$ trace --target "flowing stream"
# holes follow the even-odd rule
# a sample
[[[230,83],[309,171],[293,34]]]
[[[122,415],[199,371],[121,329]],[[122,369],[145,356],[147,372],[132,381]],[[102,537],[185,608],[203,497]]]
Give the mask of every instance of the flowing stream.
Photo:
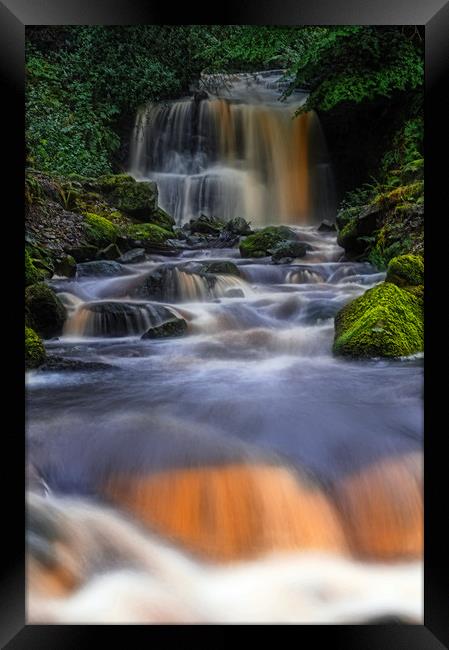
[[[384,279],[370,264],[344,261],[334,232],[319,232],[316,220],[333,214],[331,171],[316,116],[308,114],[292,122],[290,113],[303,101],[296,95],[279,107],[279,74],[270,73],[255,80],[241,77],[231,80],[231,97],[223,97],[223,91],[200,102],[189,99],[141,110],[133,137],[132,164],[135,177],[156,179],[162,204],[181,223],[202,212],[224,217],[251,216],[253,224],[291,223],[299,239],[313,247],[304,258],[273,265],[271,258],[241,259],[238,248],[182,250],[175,258],[147,254],[145,261],[130,265],[107,262],[94,274],[89,264],[79,265],[75,279],[53,278],[50,282],[68,309],[63,335],[46,343],[47,352],[71,362],[63,369],[27,372],[27,438],[30,488],[39,493],[31,498],[30,548],[35,559],[29,562],[30,616],[36,622],[365,622],[384,616],[399,616],[405,621],[422,622],[422,358],[352,361],[333,357],[334,316],[341,307]],[[141,338],[150,327],[160,326],[175,317],[184,319],[188,328],[182,337],[155,339]],[[229,261],[237,266],[237,273],[210,273],[206,264]]]

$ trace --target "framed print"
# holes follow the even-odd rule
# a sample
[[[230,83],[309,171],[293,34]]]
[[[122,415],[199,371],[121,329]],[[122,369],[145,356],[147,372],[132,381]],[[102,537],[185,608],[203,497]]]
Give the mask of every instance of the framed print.
[[[424,358],[436,345],[429,320],[436,250],[423,213],[438,215],[447,182],[436,154],[445,152],[448,7],[440,0],[427,3],[288,3],[283,7],[231,5],[209,18],[191,9],[180,13],[153,3],[3,0],[1,48],[8,147],[5,193],[10,203],[5,248],[13,253],[4,273],[24,278],[25,292],[7,279],[8,311],[25,314],[25,347],[14,323],[5,339],[14,359],[6,384],[16,401],[24,382],[17,351],[25,356],[24,399],[14,411],[10,438],[15,442],[5,498],[26,521],[8,527],[1,628],[4,647],[85,647],[111,631],[127,644],[129,633],[162,642],[205,633],[221,644],[242,627],[274,634],[285,625],[312,644],[319,640],[345,648],[444,648],[448,643],[442,500],[443,458],[430,385]]]

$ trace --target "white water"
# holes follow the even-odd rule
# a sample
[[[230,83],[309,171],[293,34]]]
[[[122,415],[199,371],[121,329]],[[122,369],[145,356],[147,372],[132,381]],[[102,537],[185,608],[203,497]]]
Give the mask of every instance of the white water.
[[[191,98],[143,107],[138,113],[131,142],[130,171],[138,180],[151,179],[158,183],[160,205],[181,224],[203,213],[227,219],[242,215],[256,225],[279,223],[305,224],[335,217],[334,183],[324,137],[316,113],[308,113],[294,118],[295,112],[306,99],[304,93],[295,93],[286,101],[280,101],[281,91],[278,86],[281,72],[274,72],[255,75],[235,75],[228,78],[226,85],[217,87],[208,99],[198,102]]]

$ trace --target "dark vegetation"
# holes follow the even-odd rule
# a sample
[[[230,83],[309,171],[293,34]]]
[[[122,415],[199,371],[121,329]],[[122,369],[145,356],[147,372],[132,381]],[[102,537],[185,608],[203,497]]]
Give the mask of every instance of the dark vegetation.
[[[287,94],[295,87],[307,89],[310,94],[304,109],[317,111],[326,135],[336,175],[340,204],[337,220],[339,242],[349,259],[367,259],[383,270],[393,258],[404,254],[423,255],[423,29],[413,26],[278,27],[272,26],[42,26],[26,27],[26,134],[27,162],[25,196],[26,222],[26,286],[38,287],[55,273],[74,275],[77,262],[116,258],[134,249],[169,251],[171,238],[178,235],[172,218],[157,206],[157,188],[151,183],[139,184],[121,172],[126,168],[130,132],[137,107],[145,102],[167,100],[208,88],[199,75],[281,68],[286,70]],[[251,233],[247,223],[225,224],[205,218],[194,223],[183,237],[209,237],[215,242],[238,242],[240,235]],[[277,254],[281,260],[290,256],[289,244],[278,241],[261,242],[259,235],[251,235],[240,244],[245,255]],[[46,334],[29,310],[27,314],[27,339],[36,351],[29,361],[38,357],[33,330]]]

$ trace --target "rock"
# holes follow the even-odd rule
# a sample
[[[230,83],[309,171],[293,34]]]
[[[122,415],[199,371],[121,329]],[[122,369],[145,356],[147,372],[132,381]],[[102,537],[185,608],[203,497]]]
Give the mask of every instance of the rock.
[[[173,316],[171,319],[160,325],[150,328],[146,333],[142,335],[141,339],[149,339],[175,337],[184,336],[187,332],[187,324],[184,319]]]
[[[295,232],[285,226],[269,226],[247,237],[240,242],[239,249],[242,257],[251,257],[255,258],[268,256],[277,245],[287,241],[297,241]]]
[[[336,227],[335,223],[333,223],[327,220],[323,220],[319,226],[318,229],[319,232],[332,232],[336,231]]]
[[[92,213],[86,213],[84,220],[84,229],[86,242],[97,247],[106,247],[115,242],[119,231],[117,226],[107,219],[99,215]]]
[[[117,260],[120,264],[132,264],[141,262],[145,261],[146,257],[144,248],[134,248],[121,255]]]
[[[393,283],[399,287],[403,288],[409,286],[423,285],[424,281],[424,261],[421,256],[408,254],[395,257],[388,263],[387,274],[385,280],[387,282]]]
[[[53,290],[44,283],[37,283],[26,288],[25,295],[25,303],[27,324],[38,334],[44,338],[48,338],[59,335],[62,331],[66,316],[66,309]]]
[[[227,274],[234,275],[240,277],[240,271],[236,264],[232,262],[228,261],[212,261],[201,265],[200,271],[204,273],[219,274]]]
[[[79,279],[87,277],[115,277],[132,274],[132,271],[128,270],[117,261],[113,260],[97,260],[78,264],[76,271],[76,278]]]
[[[174,234],[156,225],[147,223],[143,223],[141,224],[134,224],[128,227],[127,232],[128,236],[134,238],[134,242],[141,242],[139,247],[143,247],[148,253],[172,253],[176,254],[176,249],[167,242],[172,236]]]
[[[191,233],[209,234],[218,236],[225,227],[225,223],[219,219],[215,217],[210,217],[202,214],[199,218],[190,220],[189,225]]]
[[[68,359],[57,356],[48,356],[44,364],[40,366],[39,371],[64,371],[68,372],[91,371],[107,369],[120,369],[110,364],[99,362],[83,361],[75,359]]]
[[[25,287],[36,283],[42,280],[41,274],[38,271],[35,266],[27,248],[25,248]]]
[[[45,362],[46,356],[46,352],[42,340],[32,328],[25,326],[25,369],[32,369],[40,366]]]
[[[68,253],[75,259],[77,263],[87,262],[91,260],[95,260],[98,250],[96,246],[89,244],[80,244],[82,245],[68,249]]]
[[[397,357],[409,355],[423,350],[423,302],[420,296],[404,290],[389,282],[385,282],[374,287],[341,309],[335,317],[335,335],[333,348],[334,354],[358,358],[369,357]]]
[[[198,103],[204,100],[207,100],[209,97],[208,93],[204,90],[199,90],[194,93],[193,98],[196,103]]]
[[[133,217],[140,220],[146,221],[154,214],[158,211],[158,191],[156,183],[152,181],[137,181],[132,177],[126,174],[119,174],[100,177],[98,183],[101,190],[105,195],[108,201],[115,207]]]
[[[242,298],[246,297],[242,289],[238,288],[231,288],[225,291],[225,297],[230,298]]]
[[[121,255],[121,251],[116,244],[111,244],[104,249],[100,250],[97,254],[97,258],[100,260],[114,260],[118,259]]]
[[[291,260],[304,257],[309,250],[313,250],[311,246],[308,243],[299,241],[288,241],[282,241],[274,246],[272,250],[272,262],[282,263],[281,260]]]
[[[55,274],[63,276],[69,278],[75,276],[76,272],[76,263],[75,258],[71,255],[66,255],[55,263]]]
[[[235,217],[226,222],[225,226],[225,230],[226,230],[234,234],[241,235],[248,235],[252,233],[250,225],[244,218],[240,217]]]
[[[173,236],[173,229],[176,223],[173,217],[163,210],[162,208],[158,207],[156,211],[152,214],[149,220],[152,224],[156,225],[170,232],[171,236]]]

